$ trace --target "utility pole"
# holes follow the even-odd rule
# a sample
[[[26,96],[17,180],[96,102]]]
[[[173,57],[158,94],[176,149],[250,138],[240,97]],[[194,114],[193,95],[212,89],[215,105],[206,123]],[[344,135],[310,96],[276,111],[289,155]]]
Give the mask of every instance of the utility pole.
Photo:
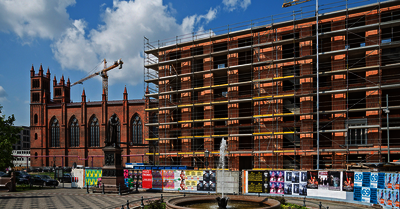
[[[318,34],[319,26],[318,21],[319,23],[318,16],[318,0],[316,0],[316,58],[317,62],[316,65],[317,83],[317,124],[317,169],[318,171],[320,167],[319,164],[320,159],[319,146],[320,142],[319,129],[319,116],[320,118],[319,111],[319,50],[318,46],[319,42],[318,38],[319,38]]]

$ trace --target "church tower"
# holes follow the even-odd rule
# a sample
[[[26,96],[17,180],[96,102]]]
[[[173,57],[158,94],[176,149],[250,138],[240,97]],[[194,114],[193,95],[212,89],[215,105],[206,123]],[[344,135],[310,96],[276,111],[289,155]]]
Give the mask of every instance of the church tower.
[[[47,147],[46,139],[47,118],[47,105],[50,101],[50,73],[48,68],[46,75],[44,75],[42,65],[41,65],[37,74],[35,74],[33,65],[30,72],[31,74],[30,107],[30,125],[31,129],[30,133],[31,145],[31,155],[38,156],[42,156],[46,154],[45,151]],[[43,161],[46,159],[34,157],[31,160],[31,166],[43,166],[45,162]]]

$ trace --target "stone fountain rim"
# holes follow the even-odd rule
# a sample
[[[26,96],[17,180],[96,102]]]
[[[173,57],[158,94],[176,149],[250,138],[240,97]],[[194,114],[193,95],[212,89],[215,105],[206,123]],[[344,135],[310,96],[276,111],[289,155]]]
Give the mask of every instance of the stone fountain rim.
[[[194,196],[190,196],[173,198],[167,201],[166,204],[167,208],[174,209],[189,209],[191,208],[181,206],[177,206],[176,204],[193,202],[197,200],[201,200],[201,202],[206,201],[204,202],[211,201],[215,201],[217,205],[216,199],[217,195],[205,196],[200,195],[196,195]],[[269,205],[265,207],[256,208],[259,209],[264,209],[269,208],[271,209],[280,208],[280,202],[276,200],[270,198],[264,197],[249,196],[237,195],[224,195],[229,198],[230,201],[243,201],[250,202],[263,203]],[[228,207],[229,205],[229,200],[228,202]]]

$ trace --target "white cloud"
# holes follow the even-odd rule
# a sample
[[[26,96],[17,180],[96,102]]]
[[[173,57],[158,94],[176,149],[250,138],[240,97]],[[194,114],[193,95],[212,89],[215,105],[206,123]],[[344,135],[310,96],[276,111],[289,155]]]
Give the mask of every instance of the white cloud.
[[[251,0],[223,0],[223,4],[225,5],[225,9],[229,10],[227,11],[232,11],[239,8],[239,7],[243,9],[244,10],[246,10],[249,5],[251,4]]]
[[[70,24],[69,16],[66,10],[67,7],[75,4],[75,0],[20,0],[16,1],[6,0],[0,0],[0,31],[5,32],[11,32],[16,34],[25,41],[36,38],[36,37],[43,38],[53,39],[59,36]]]
[[[0,87],[0,102],[3,102],[8,101],[7,98],[8,95],[5,90],[1,85]]]
[[[172,15],[175,11],[171,5],[163,5],[162,0],[147,1],[149,0],[124,1],[114,0],[112,8],[106,8],[103,15],[103,24],[99,25],[97,29],[90,30],[89,34],[85,34],[86,23],[82,20],[75,20],[72,27],[68,28],[58,40],[51,46],[56,59],[64,69],[74,69],[88,72],[104,58],[111,62],[121,58],[125,62],[122,70],[113,70],[109,71],[110,78],[109,79],[110,85],[114,82],[120,82],[129,83],[133,85],[143,81],[143,58],[141,55],[143,52],[143,41],[145,36],[151,41],[155,41],[184,34],[188,34],[197,29],[201,28],[215,18],[217,13],[217,9],[211,9],[204,15],[194,15],[184,18],[180,25]]]

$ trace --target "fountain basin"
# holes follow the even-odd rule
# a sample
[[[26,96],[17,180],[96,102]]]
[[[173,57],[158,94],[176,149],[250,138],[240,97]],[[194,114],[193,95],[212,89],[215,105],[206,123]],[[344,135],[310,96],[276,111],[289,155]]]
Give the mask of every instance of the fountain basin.
[[[217,195],[210,195],[206,196],[191,196],[175,198],[171,199],[166,202],[166,209],[191,209],[190,205],[201,203],[210,203],[210,205],[216,205],[209,208],[218,208],[218,204],[216,199]],[[253,207],[259,209],[280,209],[280,202],[276,200],[266,198],[266,197],[249,196],[233,195],[224,195],[229,198],[228,207],[229,209],[230,204],[235,202],[252,203],[258,203],[260,207]]]

